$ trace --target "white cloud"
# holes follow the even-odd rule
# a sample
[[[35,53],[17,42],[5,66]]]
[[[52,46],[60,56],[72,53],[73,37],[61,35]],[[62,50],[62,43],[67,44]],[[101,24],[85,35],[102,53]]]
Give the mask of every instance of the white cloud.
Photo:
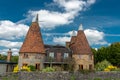
[[[0,21],[0,38],[5,39],[10,39],[8,40],[13,39],[17,39],[21,37],[26,35],[26,33],[29,27],[27,25],[21,24],[17,24],[12,22],[8,20],[3,20],[5,21]]]
[[[71,38],[69,37],[54,37],[53,40],[53,42],[60,44],[66,44],[64,43],[70,41]]]
[[[76,36],[77,35],[77,31],[74,30],[74,33],[73,31],[69,31],[67,34],[71,35],[69,36],[75,35]]]
[[[37,15],[35,14],[39,14],[39,20],[40,22],[39,23],[42,29],[43,28],[48,29],[46,28],[50,29],[54,28],[56,26],[61,25],[68,24],[72,22],[70,19],[71,19],[70,15],[72,14],[68,13],[63,13],[55,12],[51,12],[47,10],[42,10],[38,11],[29,11],[29,14],[35,16]],[[34,20],[33,19],[33,21],[34,21]]]
[[[0,45],[1,47],[12,48],[16,48],[17,46],[17,48],[21,47],[22,43],[23,42],[13,42],[5,40],[0,40]]]
[[[53,29],[58,26],[63,25],[69,24],[69,23],[73,22],[74,18],[80,14],[79,12],[84,10],[91,5],[95,3],[95,0],[85,0],[87,1],[83,0],[53,0],[53,4],[57,4],[58,5],[54,7],[60,7],[61,9],[65,9],[64,10],[63,12],[53,11],[45,10],[31,11],[32,10],[28,11],[28,15],[26,16],[27,18],[18,22],[19,23],[28,21],[28,19],[32,19],[29,17],[35,17],[37,13],[38,15],[39,13],[39,21],[41,21],[43,22],[40,22],[40,26],[45,29]]]
[[[90,45],[107,45],[105,44],[109,45],[109,43],[108,42],[104,40],[104,36],[105,36],[104,32],[101,32],[97,30],[87,29],[85,30],[84,31],[84,32]],[[65,44],[65,42],[70,41],[71,37],[55,37],[53,38],[53,42],[61,44]],[[69,35],[67,36],[71,35],[70,36],[72,35],[72,31],[68,31],[70,32],[64,33],[64,35]],[[74,32],[77,34],[77,31]],[[63,34],[61,35],[63,36]]]
[[[11,51],[12,51],[12,55],[18,55],[19,49],[17,48],[12,48]],[[0,49],[0,54],[7,55],[7,53],[9,49],[2,49],[1,51]]]
[[[66,11],[68,12],[75,11],[77,12],[83,10],[84,5],[85,7],[86,2],[81,0],[54,0],[55,3],[59,4],[59,7],[63,7],[65,10]]]
[[[97,30],[87,29],[84,31],[88,40],[90,45],[103,45],[108,44],[104,39],[105,34],[104,33]]]

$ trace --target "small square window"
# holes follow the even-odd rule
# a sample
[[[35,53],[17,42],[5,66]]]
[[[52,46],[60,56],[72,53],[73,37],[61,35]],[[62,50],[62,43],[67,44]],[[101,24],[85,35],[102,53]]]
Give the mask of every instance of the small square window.
[[[82,59],[82,55],[78,54],[80,55],[78,55],[79,59]]]
[[[54,52],[50,52],[49,55],[49,57],[54,58]]]
[[[64,53],[64,58],[68,58],[69,54],[68,56],[68,53]]]
[[[92,60],[92,55],[89,55],[89,60]]]
[[[24,53],[23,56],[23,58],[28,58],[28,54],[26,53]]]
[[[28,64],[27,63],[23,63],[22,67],[23,66],[27,66]]]

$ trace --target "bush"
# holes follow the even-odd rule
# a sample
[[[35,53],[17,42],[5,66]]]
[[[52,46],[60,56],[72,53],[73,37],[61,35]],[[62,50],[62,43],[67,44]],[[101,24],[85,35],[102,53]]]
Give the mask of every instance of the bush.
[[[117,71],[119,69],[115,66],[111,66],[113,65],[109,66],[108,67],[103,70],[105,71]]]
[[[52,67],[56,70],[54,71],[63,71],[64,69],[62,67],[58,66],[54,66]]]
[[[19,65],[16,65],[13,70],[13,72],[17,73],[19,71],[18,66]]]
[[[103,80],[100,78],[94,78],[94,80]]]
[[[75,75],[71,75],[70,80],[76,80],[76,79]]]
[[[35,69],[36,71],[35,66],[31,65],[27,66],[29,67],[31,71],[35,71]]]
[[[24,66],[19,70],[21,71],[26,71],[30,72],[31,71],[29,67],[28,66]],[[13,72],[17,73],[19,71],[18,65],[16,65],[13,70]]]
[[[55,69],[51,67],[46,67],[48,68],[42,69],[42,72],[54,72],[55,70]]]
[[[113,65],[111,63],[106,60],[105,60],[101,62],[98,62],[95,66],[96,70],[99,71],[104,71],[105,67],[106,69],[107,67]]]
[[[26,71],[30,72],[30,70],[31,72],[30,67],[26,66],[23,66],[21,70],[22,71]]]

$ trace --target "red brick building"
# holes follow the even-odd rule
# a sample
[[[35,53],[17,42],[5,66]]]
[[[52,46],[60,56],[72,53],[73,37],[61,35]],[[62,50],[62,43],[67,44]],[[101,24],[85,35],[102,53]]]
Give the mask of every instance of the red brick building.
[[[70,46],[69,44],[71,51],[72,49],[72,58],[74,58],[76,63],[75,64],[75,69],[73,70],[86,69],[92,70],[94,67],[94,63],[93,54],[90,47],[86,37],[83,30],[82,23],[79,27],[79,29],[77,33],[77,36],[72,36],[70,43]]]
[[[75,35],[72,36],[70,42],[67,42],[67,46],[65,47],[66,46],[55,45],[57,46],[49,45],[45,45],[43,42],[42,36],[40,30],[40,28],[38,22],[38,14],[34,23],[33,21],[28,31],[25,39],[21,48],[19,52],[19,60],[18,64],[19,68],[20,68],[25,65],[31,65],[35,66],[38,70],[42,69],[47,66],[58,66],[65,65],[69,64],[65,61],[67,57],[68,58],[74,58],[75,60],[75,66],[74,70],[85,69],[93,69],[94,66],[93,61],[93,54],[87,40],[83,30],[82,29],[82,24],[80,27],[78,31],[77,36]]]

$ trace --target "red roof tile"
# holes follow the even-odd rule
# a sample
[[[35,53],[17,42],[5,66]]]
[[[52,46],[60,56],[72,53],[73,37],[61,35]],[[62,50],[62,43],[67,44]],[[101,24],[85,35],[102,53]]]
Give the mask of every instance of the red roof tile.
[[[40,28],[38,22],[32,22],[32,23],[29,29],[25,39],[22,46],[20,50],[20,53],[27,52],[31,52],[44,53],[45,51],[44,44],[42,38],[42,36],[40,32]]]
[[[70,46],[74,53],[79,54],[92,54],[91,48],[90,47],[85,35],[83,30],[79,30],[77,36],[75,37],[74,35],[71,39],[71,46]]]

